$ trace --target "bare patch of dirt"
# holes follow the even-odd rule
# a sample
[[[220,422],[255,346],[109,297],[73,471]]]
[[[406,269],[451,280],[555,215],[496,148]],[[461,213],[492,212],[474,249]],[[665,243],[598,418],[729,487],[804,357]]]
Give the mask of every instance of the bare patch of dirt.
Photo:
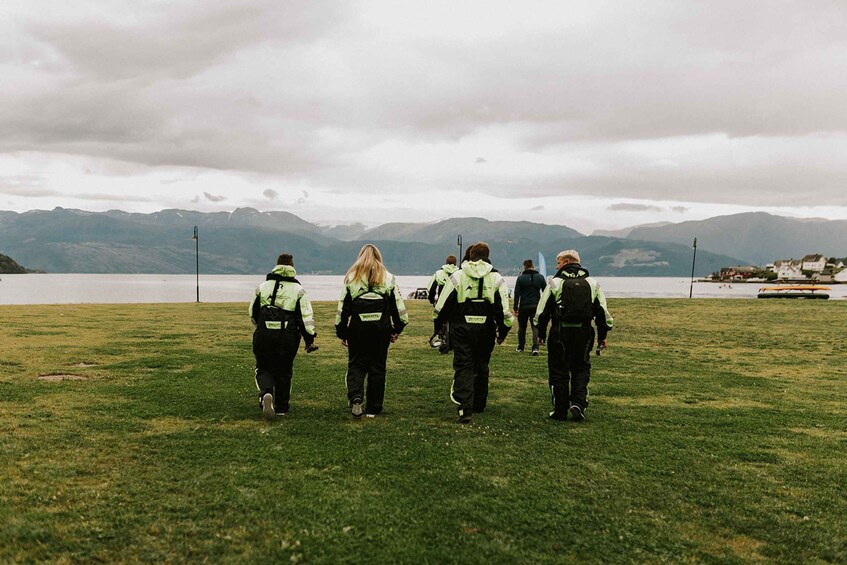
[[[81,375],[71,374],[44,374],[46,375],[41,375],[37,378],[40,380],[55,382],[66,380],[86,380],[89,378]]]
[[[75,364],[72,366],[79,368],[89,368],[97,366],[97,364],[95,363],[82,362]]]

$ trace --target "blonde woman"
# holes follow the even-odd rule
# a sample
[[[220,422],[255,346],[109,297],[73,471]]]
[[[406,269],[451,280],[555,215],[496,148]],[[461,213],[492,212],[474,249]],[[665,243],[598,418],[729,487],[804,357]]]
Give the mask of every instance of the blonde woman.
[[[346,273],[344,280],[345,285],[338,303],[335,325],[337,336],[348,349],[347,394],[353,418],[361,418],[364,410],[369,418],[380,414],[383,408],[387,356],[389,344],[395,342],[408,321],[408,316],[402,296],[393,276],[383,265],[381,253],[374,244],[366,244],[361,249],[356,260]]]

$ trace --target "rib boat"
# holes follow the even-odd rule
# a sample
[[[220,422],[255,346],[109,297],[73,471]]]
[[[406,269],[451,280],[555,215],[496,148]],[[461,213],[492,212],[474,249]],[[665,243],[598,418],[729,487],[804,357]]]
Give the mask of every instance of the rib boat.
[[[831,291],[830,287],[814,285],[783,285],[779,286],[764,287],[760,288],[757,297],[760,298],[781,298],[804,299],[829,299],[830,295],[825,291]]]

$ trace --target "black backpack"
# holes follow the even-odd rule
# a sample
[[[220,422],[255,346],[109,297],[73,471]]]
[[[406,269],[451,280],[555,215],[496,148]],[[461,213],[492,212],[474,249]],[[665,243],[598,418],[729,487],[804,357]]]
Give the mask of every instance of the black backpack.
[[[483,295],[484,281],[485,277],[481,277],[478,281],[477,296],[473,298],[468,297],[463,303],[459,304],[459,309],[460,321],[466,323],[468,318],[485,319],[482,323],[491,326],[494,322],[494,304],[488,301]]]
[[[372,285],[370,285],[367,292],[353,300],[351,303],[351,310],[350,325],[358,325],[369,326],[379,324],[390,325],[390,293],[381,293],[374,291]],[[378,299],[370,299],[362,298],[365,294],[375,294],[381,297]]]
[[[594,316],[592,294],[591,286],[584,277],[569,278],[563,278],[562,288],[560,300],[557,304],[557,313],[560,322],[569,323],[590,323]]]
[[[280,285],[282,281],[288,281],[299,282],[291,277],[270,277],[269,275],[268,280],[275,280],[274,288],[271,296],[269,305],[265,305],[260,307],[256,316],[253,317],[257,320],[257,328],[260,331],[276,332],[282,330],[297,331],[299,324],[299,318],[295,312],[285,310],[276,306],[275,301]]]

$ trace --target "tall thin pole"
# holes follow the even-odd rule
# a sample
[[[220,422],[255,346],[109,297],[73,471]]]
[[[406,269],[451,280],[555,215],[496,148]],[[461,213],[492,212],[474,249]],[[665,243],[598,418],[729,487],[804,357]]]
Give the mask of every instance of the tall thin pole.
[[[690,287],[689,298],[692,298],[693,294],[693,284],[695,268],[696,258],[697,240],[695,236],[693,243],[693,254],[692,265],[691,278]]]
[[[196,268],[196,302],[199,303],[200,301],[199,286],[199,240],[198,227],[194,225],[194,231],[192,239],[195,241]]]
[[[463,256],[462,245],[462,236],[460,233],[457,238],[457,244],[459,248],[459,264],[461,265],[462,260]]]

